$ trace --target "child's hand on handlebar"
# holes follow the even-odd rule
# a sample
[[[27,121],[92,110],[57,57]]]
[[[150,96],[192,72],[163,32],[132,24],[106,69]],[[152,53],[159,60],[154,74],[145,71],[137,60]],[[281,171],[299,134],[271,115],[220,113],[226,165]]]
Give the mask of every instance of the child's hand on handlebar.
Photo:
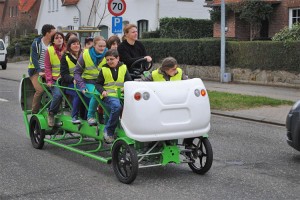
[[[107,97],[108,94],[107,91],[103,91],[102,94],[103,97]]]

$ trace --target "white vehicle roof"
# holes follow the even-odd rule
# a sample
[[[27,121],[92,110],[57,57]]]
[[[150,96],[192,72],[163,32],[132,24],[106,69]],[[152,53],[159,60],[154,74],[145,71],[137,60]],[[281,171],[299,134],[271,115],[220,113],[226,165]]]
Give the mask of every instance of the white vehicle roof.
[[[126,82],[124,88],[124,107],[121,120],[121,124],[128,137],[138,141],[158,141],[184,138],[197,137],[207,133],[210,129],[210,115],[211,117],[209,100],[206,89],[201,79],[200,78],[179,81],[155,82],[140,82],[134,81]],[[134,98],[135,93],[140,93],[142,97],[139,101]],[[201,91],[206,94],[201,96]]]

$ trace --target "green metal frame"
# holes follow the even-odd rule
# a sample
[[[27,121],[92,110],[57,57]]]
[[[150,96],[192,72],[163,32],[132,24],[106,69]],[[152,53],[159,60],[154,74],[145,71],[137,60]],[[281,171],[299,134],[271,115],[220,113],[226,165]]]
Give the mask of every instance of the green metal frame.
[[[61,107],[60,112],[55,117],[55,127],[49,127],[47,123],[47,117],[48,113],[47,110],[53,97],[51,93],[48,89],[46,83],[45,84],[40,76],[38,80],[45,92],[42,99],[40,111],[35,115],[38,119],[40,123],[41,129],[45,130],[46,136],[44,140],[45,142],[91,158],[104,163],[111,163],[112,159],[111,155],[100,155],[104,152],[111,152],[114,143],[120,140],[125,141],[127,145],[133,145],[137,153],[140,168],[158,166],[164,166],[170,163],[175,163],[177,164],[191,162],[188,160],[180,158],[185,154],[181,149],[178,140],[146,142],[142,142],[136,141],[128,137],[119,122],[116,132],[117,137],[111,147],[103,147],[104,138],[103,132],[105,125],[100,123],[96,126],[90,126],[86,120],[81,120],[81,124],[74,124],[73,125],[71,115],[63,114],[73,108],[67,97],[63,91],[67,89],[76,91],[85,107],[88,108],[88,106],[84,100],[81,91],[76,88],[71,88],[58,85],[59,81],[58,80],[54,86],[59,88],[65,102],[69,105],[68,109]],[[24,103],[23,116],[28,138],[29,136],[29,119],[33,116],[31,110],[26,107],[27,93],[28,86],[24,83],[22,90],[23,102]],[[87,92],[95,97],[95,98],[104,111],[105,115],[109,116],[108,110],[98,94],[91,92]],[[82,149],[83,146],[94,147],[93,149]],[[122,99],[121,91],[118,89],[118,97]],[[208,135],[206,134],[201,137],[208,137]],[[93,141],[89,141],[92,137]]]

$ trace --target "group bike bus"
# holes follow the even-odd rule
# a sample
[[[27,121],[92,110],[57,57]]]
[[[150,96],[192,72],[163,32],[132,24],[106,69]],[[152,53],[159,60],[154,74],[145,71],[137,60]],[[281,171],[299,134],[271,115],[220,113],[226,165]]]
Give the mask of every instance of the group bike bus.
[[[178,164],[187,163],[191,170],[197,174],[204,174],[211,168],[213,160],[213,152],[208,137],[208,133],[210,129],[210,106],[207,91],[201,79],[197,78],[181,81],[150,82],[132,81],[124,83],[124,93],[118,92],[118,96],[121,100],[123,108],[122,114],[115,132],[115,141],[109,145],[105,143],[103,131],[105,126],[105,121],[99,119],[96,126],[90,126],[87,121],[82,119],[80,124],[73,124],[70,112],[72,105],[69,98],[64,93],[64,89],[73,89],[56,84],[62,94],[64,103],[61,105],[59,113],[55,117],[55,127],[49,127],[47,121],[48,114],[47,110],[52,100],[52,94],[40,76],[39,81],[45,91],[42,98],[40,111],[36,114],[32,114],[31,109],[32,98],[35,92],[33,85],[28,77],[24,77],[21,81],[19,95],[27,136],[31,141],[33,148],[42,149],[45,143],[66,149],[104,163],[111,164],[115,174],[120,182],[128,184],[133,182],[136,178],[140,168],[163,166],[172,163]],[[103,115],[109,116],[109,111],[98,94],[91,92],[98,102],[103,111]],[[147,67],[138,64],[133,76],[138,77],[146,70],[150,69],[151,63]],[[74,87],[84,106],[88,107],[81,92]],[[140,59],[135,64],[146,60]]]

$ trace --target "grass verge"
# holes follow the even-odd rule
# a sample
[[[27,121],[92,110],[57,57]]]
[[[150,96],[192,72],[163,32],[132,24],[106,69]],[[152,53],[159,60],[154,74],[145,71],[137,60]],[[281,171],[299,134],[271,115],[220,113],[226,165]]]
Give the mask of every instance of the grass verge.
[[[222,110],[224,111],[245,109],[249,109],[257,107],[268,106],[292,105],[295,103],[292,101],[284,100],[280,100],[267,97],[258,96],[254,96],[238,94],[214,91],[208,91],[210,102],[211,109]]]

